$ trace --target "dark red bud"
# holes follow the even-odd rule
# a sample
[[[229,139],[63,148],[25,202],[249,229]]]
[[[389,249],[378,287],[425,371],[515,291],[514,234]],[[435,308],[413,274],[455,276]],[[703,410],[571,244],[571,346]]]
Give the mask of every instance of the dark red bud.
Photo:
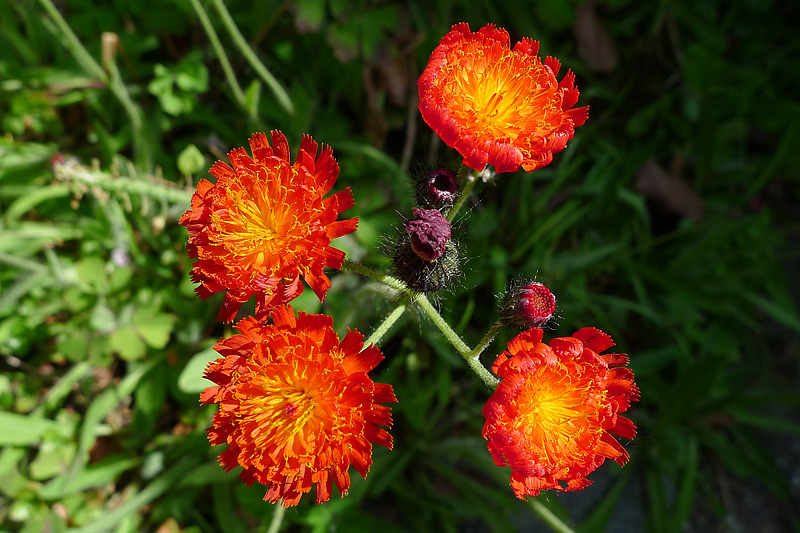
[[[419,178],[417,189],[418,199],[420,203],[436,209],[442,209],[450,207],[454,204],[459,194],[459,189],[455,174],[447,168],[439,168],[427,172]]]
[[[451,237],[451,228],[449,223],[438,210],[413,208],[415,218],[404,223],[404,227],[411,237],[411,245],[414,252],[423,260],[429,262],[435,261],[444,254],[447,243]]]

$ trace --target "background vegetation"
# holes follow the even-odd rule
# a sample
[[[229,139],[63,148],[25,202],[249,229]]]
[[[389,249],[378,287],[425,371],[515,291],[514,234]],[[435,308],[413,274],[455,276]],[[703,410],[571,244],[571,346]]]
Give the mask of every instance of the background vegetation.
[[[459,160],[422,122],[416,109],[416,80],[434,46],[454,22],[497,23],[517,38],[530,35],[577,73],[582,103],[591,105],[590,119],[550,167],[531,173],[508,174],[478,188],[470,212],[460,217],[458,228],[468,256],[461,285],[439,299],[439,308],[472,346],[495,319],[495,297],[513,277],[527,276],[546,282],[559,298],[559,319],[551,337],[593,324],[609,332],[630,357],[643,397],[630,413],[640,430],[626,469],[608,463],[590,477],[597,483],[579,494],[549,494],[539,500],[578,531],[799,531],[800,461],[798,298],[800,95],[800,3],[757,0],[472,2],[464,0],[415,0],[405,3],[329,0],[227,2],[230,21],[218,0],[120,0],[116,2],[0,0],[0,432],[0,529],[28,531],[262,531],[274,509],[262,501],[263,487],[248,488],[218,467],[204,434],[213,410],[197,406],[211,343],[232,331],[214,321],[220,299],[203,304],[193,295],[178,217],[187,209],[189,190],[215,160],[259,130],[282,129],[296,151],[302,132],[333,146],[341,167],[338,187],[352,186],[361,222],[356,234],[336,241],[354,258],[380,268],[389,265],[380,244],[412,206],[409,175],[439,162],[455,166]],[[537,518],[508,488],[509,471],[494,467],[480,435],[482,406],[489,393],[425,317],[408,312],[381,345],[387,357],[376,378],[395,386],[395,451],[377,450],[368,480],[355,480],[349,496],[315,508],[307,501],[287,512],[284,531],[510,531],[527,528]],[[304,297],[297,306],[334,315],[336,325],[369,332],[393,305],[380,288],[352,274],[336,273],[325,305]],[[504,332],[487,352],[487,362],[512,335]]]

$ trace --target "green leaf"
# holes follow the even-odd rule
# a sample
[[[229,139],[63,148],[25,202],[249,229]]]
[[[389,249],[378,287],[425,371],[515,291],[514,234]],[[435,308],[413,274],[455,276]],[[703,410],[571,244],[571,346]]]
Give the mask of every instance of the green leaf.
[[[162,368],[150,373],[147,377],[142,380],[135,391],[135,399],[136,411],[149,420],[154,424],[157,419],[160,412],[164,406],[168,375],[165,368],[166,365],[162,365]]]
[[[49,430],[58,430],[61,425],[52,420],[32,417],[15,413],[0,412],[0,446],[6,446],[29,445],[41,441],[43,434]]]
[[[140,308],[134,313],[132,321],[138,332],[147,344],[152,347],[158,349],[164,348],[168,342],[173,326],[174,319],[169,315],[158,313],[153,313],[150,309]]]
[[[182,90],[197,93],[205,93],[208,89],[209,75],[207,69],[203,63],[199,53],[190,54],[178,65],[175,77],[176,85]]]
[[[261,94],[261,82],[258,80],[254,80],[248,87],[245,92],[245,103],[247,111],[253,116],[257,116],[259,103]]]
[[[98,257],[94,256],[80,260],[74,265],[80,279],[89,286],[93,288],[99,294],[106,294],[109,289],[109,285],[108,278],[105,271],[105,262]]]
[[[129,360],[134,360],[142,358],[146,352],[146,346],[133,326],[125,326],[118,329],[111,334],[109,338],[109,348],[113,351],[119,354],[122,359]]]
[[[579,532],[591,533],[597,531],[607,531],[609,521],[622,495],[624,490],[627,486],[634,471],[631,464],[629,463],[618,480],[614,484],[609,491],[605,494],[600,502],[596,504],[587,517],[578,528]]]
[[[151,502],[166,492],[183,476],[190,471],[196,460],[191,457],[185,457],[177,464],[147,485],[144,489],[133,495],[123,503],[101,515],[99,519],[81,527],[73,529],[73,533],[101,533],[112,529],[124,518],[135,513],[145,505]]]
[[[213,384],[203,377],[203,373],[208,364],[221,356],[211,347],[209,347],[193,356],[188,362],[181,373],[178,382],[178,388],[182,391],[188,393],[199,393]]]
[[[691,438],[688,443],[688,455],[686,468],[683,476],[681,480],[672,517],[671,530],[676,533],[680,533],[682,531],[691,511],[694,499],[696,483],[696,479],[698,474],[698,444],[696,438]]]
[[[148,89],[150,93],[160,98],[165,94],[172,92],[173,77],[169,69],[163,65],[157,63],[154,68],[155,78],[148,85]]]
[[[744,290],[740,292],[754,304],[758,306],[780,323],[792,329],[796,332],[800,332],[800,319],[795,311],[792,307],[791,299],[787,298],[782,302],[774,301],[749,290]]]
[[[56,353],[60,354],[71,360],[78,360],[86,357],[89,351],[90,341],[88,337],[89,333],[85,331],[75,331],[69,333],[70,337],[60,337],[57,342],[57,349]]]
[[[69,466],[74,457],[76,450],[76,445],[72,442],[51,441],[46,438],[35,458],[29,466],[31,479],[40,480],[44,480],[52,477],[65,471]]]
[[[142,378],[159,363],[163,360],[163,357],[157,357],[138,364],[133,363],[129,365],[130,370],[127,376],[115,387],[105,389],[93,399],[84,416],[78,440],[79,446],[76,462],[87,458],[89,451],[96,441],[98,433],[98,428],[110,411],[119,404],[123,398],[133,393]],[[72,472],[77,472],[78,466],[75,462],[72,467]]]
[[[89,323],[92,329],[92,330],[103,333],[110,333],[115,330],[117,323],[115,313],[103,302],[98,302],[92,312]]]
[[[223,468],[215,462],[214,463],[204,464],[193,469],[187,476],[183,477],[179,483],[179,487],[203,487],[209,485],[230,482],[234,476],[232,473],[225,472]]]
[[[25,487],[29,485],[29,480],[19,472],[19,466],[28,449],[7,447],[0,450],[0,493],[13,498],[17,496]]]
[[[32,209],[37,205],[43,202],[51,199],[65,197],[71,193],[70,188],[64,183],[59,185],[44,187],[38,187],[13,202],[7,209],[5,213],[5,217],[8,222],[14,221]]]
[[[178,170],[185,176],[191,176],[199,172],[204,169],[206,165],[204,156],[194,144],[189,144],[180,153],[177,160]]]
[[[133,277],[133,269],[129,267],[116,267],[111,275],[109,282],[111,291],[118,291],[125,287]]]
[[[297,25],[306,31],[315,32],[319,31],[325,16],[325,12],[326,0],[299,0],[296,4],[295,17]]]
[[[44,500],[57,500],[65,497],[115,480],[124,472],[141,463],[139,459],[119,454],[110,456],[97,463],[88,466],[75,475],[65,474],[51,480],[42,487],[37,495]]]

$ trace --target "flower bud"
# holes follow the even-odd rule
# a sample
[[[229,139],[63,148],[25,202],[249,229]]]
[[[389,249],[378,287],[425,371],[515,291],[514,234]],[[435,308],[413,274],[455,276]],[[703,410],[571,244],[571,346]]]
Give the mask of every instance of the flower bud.
[[[556,298],[548,288],[541,283],[533,281],[516,282],[506,293],[502,299],[500,307],[500,319],[504,324],[524,328],[544,326],[551,318],[556,311]]]
[[[455,173],[446,168],[438,168],[429,171],[418,177],[415,185],[417,201],[421,205],[440,210],[452,207],[459,195],[459,188]]]
[[[449,223],[436,209],[426,209],[412,208],[415,218],[404,223],[403,227],[407,230],[411,237],[411,245],[414,252],[422,259],[427,262],[431,262],[441,257],[445,250],[446,244],[451,238],[451,228]]]
[[[415,218],[404,223],[403,227],[407,231],[398,237],[394,247],[392,260],[395,274],[410,288],[419,292],[430,292],[443,289],[459,275],[458,253],[456,245],[451,239],[451,228],[446,219],[436,209],[423,209],[413,208]]]

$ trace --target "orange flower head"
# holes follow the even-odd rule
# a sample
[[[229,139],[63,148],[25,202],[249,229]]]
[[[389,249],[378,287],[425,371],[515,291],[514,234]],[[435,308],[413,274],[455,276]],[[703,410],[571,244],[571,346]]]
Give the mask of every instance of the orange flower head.
[[[240,478],[250,487],[255,481],[268,486],[264,499],[273,503],[280,501],[283,506],[293,506],[316,485],[316,504],[330,500],[333,482],[344,496],[350,487],[349,469],[351,465],[365,478],[372,464],[372,443],[392,449],[392,438],[384,428],[392,425],[391,408],[378,404],[396,401],[391,385],[374,383],[368,374],[384,357],[375,346],[363,347],[363,335],[351,330],[340,342],[330,316],[300,313],[296,317],[290,306],[279,306],[272,311],[272,324],[264,324],[251,317],[241,320],[236,326],[240,333],[217,343],[214,348],[222,356],[207,366],[205,377],[215,383],[200,395],[202,404],[218,404],[219,408],[207,433],[212,445],[227,444],[227,448],[217,457],[225,472],[241,465]]]
[[[549,345],[542,343],[542,329],[532,328],[509,340],[508,347],[495,361],[492,369],[502,380],[483,409],[485,420],[483,434],[496,465],[512,467],[511,485],[517,497],[536,496],[542,490],[575,491],[586,487],[592,482],[585,478],[608,458],[623,466],[629,458],[628,453],[612,435],[633,439],[636,429],[630,419],[620,416],[639,395],[632,372],[622,366],[629,362],[624,354],[598,354],[615,344],[608,335],[595,328],[582,328],[570,337],[552,339]]]
[[[573,108],[579,98],[579,91],[574,85],[574,75],[570,70],[559,83],[556,78],[561,65],[557,59],[548,56],[543,63],[538,56],[539,43],[525,37],[511,48],[509,33],[489,23],[474,34],[465,22],[453,26],[434,50],[418,82],[420,99],[419,106],[423,118],[448,146],[457,150],[463,157],[463,164],[480,171],[488,164],[492,164],[497,172],[514,172],[521,166],[529,172],[550,164],[554,153],[563,149],[574,134],[574,128],[584,123],[588,115],[588,107]]]
[[[322,268],[341,268],[345,253],[330,245],[333,238],[352,233],[356,228],[358,219],[336,220],[340,214],[354,205],[350,188],[324,198],[334,185],[339,169],[330,147],[324,146],[317,156],[317,142],[304,135],[296,160],[291,164],[287,140],[280,131],[271,131],[272,147],[264,133],[255,133],[249,141],[252,157],[242,148],[233,149],[228,156],[232,166],[218,161],[209,170],[217,179],[215,184],[201,180],[192,199],[192,206],[179,221],[188,229],[188,253],[195,261],[191,274],[193,280],[200,284],[196,290],[202,300],[218,292],[227,292],[218,318],[225,323],[233,321],[241,305],[256,294],[256,317],[264,321],[272,308],[290,301],[304,291],[300,275],[322,301],[331,283]]]

